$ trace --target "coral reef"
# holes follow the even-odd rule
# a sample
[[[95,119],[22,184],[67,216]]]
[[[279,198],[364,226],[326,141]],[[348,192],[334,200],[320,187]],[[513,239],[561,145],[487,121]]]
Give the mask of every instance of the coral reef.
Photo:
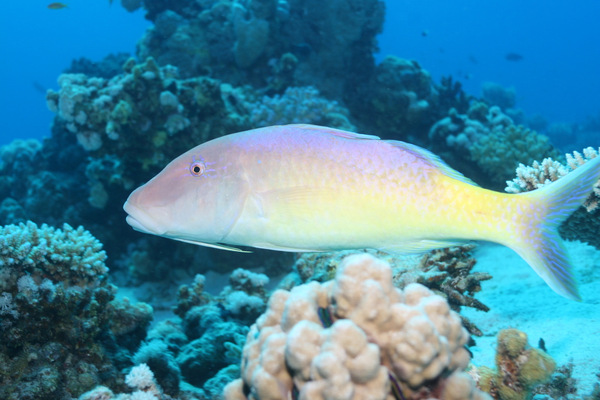
[[[496,399],[509,400],[522,400],[531,399],[534,387],[549,379],[555,368],[555,362],[550,356],[541,350],[529,347],[526,334],[515,329],[507,329],[499,332],[496,356],[496,370],[485,367],[478,368],[470,372],[478,377],[478,386]]]
[[[417,143],[421,142],[419,132],[426,132],[437,116],[433,112],[432,107],[437,101],[437,95],[429,73],[420,67],[416,61],[411,61],[388,55],[376,68],[368,87],[364,89],[366,92],[357,104],[352,107],[353,113],[361,120],[365,120],[364,124],[368,124],[372,133],[388,136],[392,134],[397,138]]]
[[[185,134],[187,142],[198,143],[225,133],[206,129],[215,119],[225,115],[225,105],[221,97],[220,82],[206,78],[177,79],[178,71],[173,67],[159,68],[152,58],[137,66],[131,58],[124,65],[125,72],[108,79],[77,74],[64,74],[59,77],[60,91],[49,91],[47,97],[48,107],[57,113],[58,119],[84,149],[98,156],[121,156],[135,149],[142,168],[146,170],[150,167],[162,165],[184,149],[179,140],[170,140],[180,133]],[[126,176],[119,178],[121,184],[129,189],[138,180]]]
[[[498,106],[500,109],[505,110],[514,108],[516,101],[516,91],[514,87],[506,88],[499,84],[492,82],[484,82],[482,85],[482,98],[488,105],[493,106]]]
[[[217,398],[226,384],[239,376],[239,362],[248,327],[265,309],[268,297],[266,286],[269,281],[267,276],[239,268],[230,274],[229,283],[218,295],[211,295],[205,291],[206,277],[198,274],[190,284],[180,286],[177,302],[172,311],[180,318],[171,318],[160,322],[149,332],[144,341],[132,357],[135,363],[145,363],[151,369],[158,384],[166,395],[187,399],[191,392],[199,399]]]
[[[0,398],[7,399],[72,398],[102,382],[118,387],[120,382],[113,380],[118,369],[128,364],[127,358],[144,337],[152,316],[152,308],[144,304],[132,304],[125,300],[115,300],[116,287],[107,283],[106,255],[97,240],[82,228],[74,229],[65,224],[61,230],[28,222],[27,224],[11,225],[0,228],[0,356]]]
[[[121,52],[122,53],[110,54],[108,55],[98,62],[95,62],[84,57],[72,60],[71,66],[63,72],[67,74],[83,74],[90,76],[108,79],[122,73],[123,69],[122,67],[131,56],[130,54]]]
[[[505,190],[510,193],[519,193],[534,190],[555,181],[584,164],[589,160],[598,157],[598,151],[590,147],[586,147],[582,153],[576,152],[565,154],[566,164],[563,164],[550,158],[543,159],[542,162],[534,161],[531,166],[525,166],[522,162],[516,170],[517,177],[511,181],[507,181],[507,186]],[[587,211],[591,213],[598,209],[600,198],[600,181],[594,187],[594,192],[590,194],[583,206]]]
[[[349,114],[348,110],[340,106],[334,101],[329,101],[321,97],[317,88],[310,87],[288,87],[282,95],[264,96],[260,102],[256,102],[245,105],[249,112],[252,126],[257,127],[295,123],[310,123],[318,125],[329,126],[352,131],[356,129],[349,120]]]
[[[458,317],[449,307],[445,300],[419,284],[411,284],[402,291],[392,286],[392,271],[388,263],[366,254],[347,257],[337,269],[335,281],[324,284],[313,282],[295,287],[291,291],[277,290],[270,298],[267,310],[250,329],[244,346],[241,370],[242,378],[231,383],[225,390],[226,399],[287,399],[297,390],[298,398],[325,399],[339,398],[370,399],[387,399],[392,390],[399,391],[402,398],[486,399],[486,395],[476,389],[473,382],[462,372],[469,360],[469,354],[463,346],[468,340],[468,335],[462,326]]]
[[[368,253],[386,261],[391,265],[393,273],[393,283],[397,288],[402,289],[412,283],[421,284],[447,300],[452,310],[460,312],[462,306],[472,307],[487,312],[489,308],[474,298],[474,294],[481,290],[481,282],[493,278],[487,273],[471,271],[477,261],[470,255],[475,246],[471,244],[466,245],[436,250],[417,256],[402,256],[367,250]],[[283,279],[279,287],[288,290],[297,285],[312,281],[325,282],[334,278],[338,268],[344,257],[353,254],[359,254],[363,251],[342,251],[333,253],[306,253],[299,256],[294,265],[295,270]],[[482,336],[481,330],[466,317],[461,316],[464,325],[472,335]]]
[[[289,75],[293,78],[289,83],[294,86],[316,86],[321,92],[338,99],[343,98],[343,92],[352,92],[352,86],[369,74],[374,65],[372,53],[375,48],[375,36],[382,30],[384,5],[380,0],[335,0],[324,2],[312,0],[246,0],[240,1],[206,0],[184,5],[173,2],[152,1],[146,0],[144,6],[148,12],[146,16],[155,24],[138,44],[138,57],[144,59],[150,56],[154,57],[160,65],[170,64],[178,67],[185,77],[207,74],[235,85],[251,84],[255,87],[267,87],[272,83],[271,79],[276,73],[276,64],[285,57],[293,56],[297,60]],[[286,89],[277,83],[272,86],[280,90]],[[345,74],[339,74],[340,66],[344,66]]]
[[[534,190],[559,179],[583,164],[588,160],[598,156],[598,151],[589,147],[583,150],[583,154],[576,151],[565,155],[566,163],[562,163],[551,158],[544,158],[542,162],[534,161],[530,167],[520,164],[516,171],[517,177],[507,183],[506,191],[510,193],[519,193]],[[585,203],[562,224],[559,230],[561,236],[567,239],[584,241],[600,249],[600,239],[597,233],[600,228],[600,210],[598,206],[600,199],[600,181],[599,181]]]
[[[434,143],[438,143],[437,147],[449,163],[458,165],[460,170],[475,172],[480,171],[481,175],[471,177],[485,185],[495,189],[503,185],[506,179],[512,175],[519,162],[530,162],[537,158],[557,155],[548,138],[522,126],[516,126],[511,118],[504,114],[498,106],[489,107],[485,104],[480,102],[473,102],[466,114],[460,114],[454,109],[450,110],[449,115],[433,125],[429,133],[430,140]]]
[[[387,138],[397,139],[427,147],[433,144],[428,136],[431,125],[448,114],[449,110],[454,109],[464,112],[468,109],[471,98],[462,90],[461,84],[450,77],[443,77],[439,84],[435,83],[428,72],[415,61],[403,59],[393,56],[386,56],[366,81],[356,86],[356,95],[347,97],[345,101],[361,130]]]
[[[0,147],[0,200],[0,222],[7,223],[17,223],[25,220],[25,213],[23,209],[15,198],[21,198],[26,196],[22,188],[22,182],[28,179],[28,176],[32,174],[34,162],[38,158],[38,154],[42,147],[40,142],[32,139],[26,140],[17,139],[7,145]]]
[[[136,391],[130,394],[126,393],[121,393],[115,396],[114,392],[105,386],[99,386],[81,395],[77,400],[109,400],[113,399],[126,400],[158,400],[163,398],[163,394],[160,388],[155,381],[153,373],[147,364],[141,363],[131,369],[125,378],[125,384]]]
[[[576,379],[572,377],[573,369],[573,364],[569,363],[569,364],[558,367],[546,383],[541,384],[534,389],[534,393],[547,395],[554,399],[566,398],[570,395],[577,393],[576,383]]]

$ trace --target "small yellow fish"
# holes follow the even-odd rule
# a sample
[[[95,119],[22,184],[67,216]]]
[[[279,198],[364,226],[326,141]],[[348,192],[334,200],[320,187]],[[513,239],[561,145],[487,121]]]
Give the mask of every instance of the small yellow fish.
[[[162,172],[130,195],[124,206],[129,224],[139,231],[200,245],[231,250],[237,245],[285,251],[304,252],[370,248],[393,252],[419,252],[448,246],[468,240],[481,240],[499,243],[514,249],[560,296],[580,300],[567,255],[557,230],[559,225],[582,204],[600,177],[600,157],[591,160],[556,182],[532,192],[520,194],[506,194],[480,188],[428,151],[404,142],[381,140],[377,137],[310,125],[288,125],[262,128],[221,137],[195,147],[169,163]]]
[[[67,8],[67,5],[63,3],[57,2],[53,2],[55,3],[50,3],[47,7],[48,9],[52,9],[55,10],[60,9]]]

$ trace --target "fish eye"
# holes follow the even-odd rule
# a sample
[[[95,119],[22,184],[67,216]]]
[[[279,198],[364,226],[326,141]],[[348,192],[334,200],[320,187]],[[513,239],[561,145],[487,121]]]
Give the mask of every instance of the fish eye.
[[[196,161],[192,163],[191,163],[189,168],[190,172],[193,176],[201,176],[204,172],[206,168],[204,163],[200,161]]]

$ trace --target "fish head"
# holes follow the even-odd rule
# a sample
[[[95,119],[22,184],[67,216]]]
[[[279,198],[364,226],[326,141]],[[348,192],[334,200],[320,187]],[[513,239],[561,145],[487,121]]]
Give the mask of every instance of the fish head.
[[[225,237],[235,224],[242,210],[247,193],[247,184],[239,168],[234,154],[217,141],[212,141],[199,146],[181,155],[168,164],[162,171],[149,181],[131,193],[123,207],[127,214],[127,223],[138,231],[182,241],[200,244],[217,243]]]

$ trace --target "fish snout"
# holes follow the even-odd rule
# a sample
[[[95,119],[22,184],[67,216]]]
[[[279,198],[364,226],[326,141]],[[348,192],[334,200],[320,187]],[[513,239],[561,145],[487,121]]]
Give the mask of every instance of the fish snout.
[[[165,223],[168,219],[165,212],[165,208],[144,204],[142,192],[143,186],[133,191],[122,207],[127,214],[126,221],[133,229],[142,232],[157,235],[164,235],[167,231]]]

